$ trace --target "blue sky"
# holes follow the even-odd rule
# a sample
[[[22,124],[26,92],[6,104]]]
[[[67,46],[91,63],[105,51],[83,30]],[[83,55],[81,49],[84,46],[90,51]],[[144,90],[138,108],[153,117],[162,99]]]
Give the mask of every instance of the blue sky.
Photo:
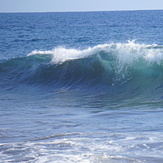
[[[101,11],[120,10],[141,10],[146,9],[144,10],[153,9],[163,9],[163,0],[0,0],[0,12],[49,12],[68,11]]]

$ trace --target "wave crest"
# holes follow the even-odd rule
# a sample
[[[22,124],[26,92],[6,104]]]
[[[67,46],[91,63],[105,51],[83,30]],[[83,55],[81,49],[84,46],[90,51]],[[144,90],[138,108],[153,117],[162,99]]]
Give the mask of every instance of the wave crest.
[[[28,54],[28,56],[35,55],[52,55],[52,63],[58,64],[56,63],[62,63],[69,60],[74,60],[88,57],[93,55],[97,55],[103,52],[107,54],[108,55],[114,55],[119,63],[122,63],[129,64],[138,59],[141,58],[147,61],[148,62],[157,62],[159,65],[163,59],[163,46],[160,46],[156,44],[148,45],[142,44],[138,44],[134,42],[136,41],[128,41],[128,43],[119,43],[103,44],[88,48],[83,50],[75,49],[70,49],[62,47],[58,47],[48,51],[39,51],[35,50]]]

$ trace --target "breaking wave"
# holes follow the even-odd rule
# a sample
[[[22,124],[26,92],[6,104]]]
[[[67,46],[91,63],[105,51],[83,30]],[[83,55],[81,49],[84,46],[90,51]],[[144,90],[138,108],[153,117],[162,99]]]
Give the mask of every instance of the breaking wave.
[[[1,78],[0,85],[4,87],[16,87],[17,85],[26,84],[33,86],[47,86],[55,88],[67,87],[68,88],[78,88],[82,89],[89,88],[107,88],[111,90],[114,88],[118,89],[123,87],[126,91],[142,92],[145,90],[151,91],[159,93],[162,92],[163,84],[162,86],[163,76],[163,46],[152,44],[153,45],[138,44],[133,41],[129,41],[128,43],[117,43],[105,44],[99,45],[82,50],[76,49],[70,49],[62,47],[58,47],[54,49],[47,51],[33,51],[25,57],[19,58],[14,58],[0,61],[0,74]]]

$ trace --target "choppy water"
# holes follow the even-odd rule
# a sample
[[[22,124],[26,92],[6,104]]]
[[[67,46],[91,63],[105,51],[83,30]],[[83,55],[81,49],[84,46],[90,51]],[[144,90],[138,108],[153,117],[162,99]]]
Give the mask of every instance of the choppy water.
[[[163,124],[162,120],[163,114],[163,42],[163,25],[162,21],[163,15],[163,11],[140,11],[106,12],[62,13],[38,13],[0,14],[0,131],[0,162],[91,162],[96,163],[103,162],[126,162],[163,162]]]

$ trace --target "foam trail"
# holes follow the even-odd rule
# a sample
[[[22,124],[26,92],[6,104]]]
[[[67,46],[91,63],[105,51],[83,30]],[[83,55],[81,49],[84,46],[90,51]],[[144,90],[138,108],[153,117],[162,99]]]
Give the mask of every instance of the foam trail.
[[[53,51],[47,50],[49,51],[39,51],[36,50],[32,51],[32,52],[28,54],[28,56],[37,55],[44,55],[53,54]]]
[[[62,63],[69,60],[74,60],[88,57],[93,55],[97,55],[103,52],[106,53],[108,54],[106,55],[111,55],[115,56],[118,62],[122,64],[130,64],[134,61],[140,58],[141,58],[147,61],[148,62],[157,62],[159,65],[163,59],[163,50],[162,46],[159,46],[155,44],[150,45],[140,44],[135,43],[135,41],[128,41],[128,43],[119,43],[103,44],[88,48],[83,50],[73,49],[69,49],[62,47],[57,47],[51,50],[45,51],[36,51],[36,50],[27,55],[29,56],[34,55],[53,55],[51,63]]]

